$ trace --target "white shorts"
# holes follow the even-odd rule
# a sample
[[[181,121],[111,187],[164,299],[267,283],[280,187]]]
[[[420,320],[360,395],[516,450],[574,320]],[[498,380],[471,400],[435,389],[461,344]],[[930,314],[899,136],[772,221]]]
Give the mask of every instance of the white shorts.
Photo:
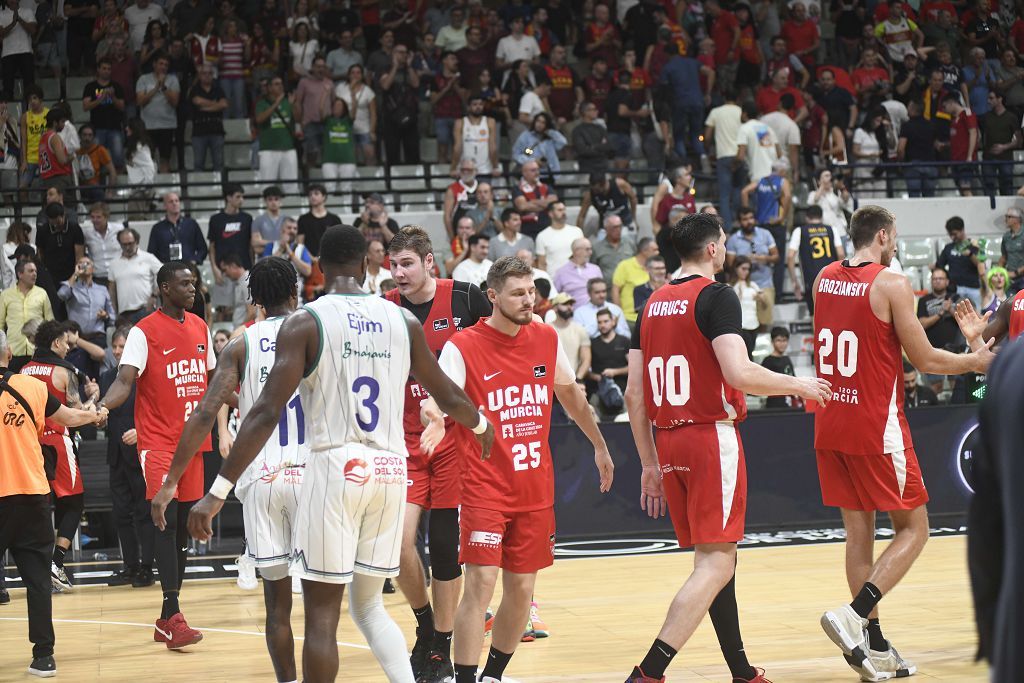
[[[344,584],[352,581],[353,573],[382,577],[398,576],[401,538],[407,491],[406,456],[365,447],[359,444],[350,444],[342,448],[310,453],[306,465],[305,484],[302,488],[294,535],[294,551],[290,573],[301,578],[326,583]]]
[[[236,489],[236,493],[243,506],[244,531],[247,556],[252,559],[257,567],[265,567],[289,564],[293,548],[293,532],[304,475],[304,466],[299,465],[282,469],[254,480],[240,489]]]

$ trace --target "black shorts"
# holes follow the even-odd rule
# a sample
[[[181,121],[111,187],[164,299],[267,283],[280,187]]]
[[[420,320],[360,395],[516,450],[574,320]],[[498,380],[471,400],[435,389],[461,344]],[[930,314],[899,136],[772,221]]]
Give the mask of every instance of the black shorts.
[[[157,150],[160,160],[170,160],[175,134],[175,129],[157,129],[148,131],[149,136]]]

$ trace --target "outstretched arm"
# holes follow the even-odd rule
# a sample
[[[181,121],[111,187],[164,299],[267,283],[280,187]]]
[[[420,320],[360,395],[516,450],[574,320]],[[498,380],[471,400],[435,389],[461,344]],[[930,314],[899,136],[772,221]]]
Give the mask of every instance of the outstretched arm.
[[[137,379],[139,373],[138,368],[130,365],[120,365],[115,380],[108,390],[106,394],[97,406],[101,408],[113,409],[119,407],[127,400],[131,393],[132,387]]]

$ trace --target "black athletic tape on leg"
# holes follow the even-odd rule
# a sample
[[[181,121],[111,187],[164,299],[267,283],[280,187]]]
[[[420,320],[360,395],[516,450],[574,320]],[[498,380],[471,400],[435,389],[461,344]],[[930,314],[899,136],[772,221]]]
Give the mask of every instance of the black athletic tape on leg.
[[[453,508],[441,509],[431,510],[429,517],[429,536],[431,575],[434,579],[442,581],[450,581],[458,578],[463,574],[459,560],[459,525],[458,510]]]

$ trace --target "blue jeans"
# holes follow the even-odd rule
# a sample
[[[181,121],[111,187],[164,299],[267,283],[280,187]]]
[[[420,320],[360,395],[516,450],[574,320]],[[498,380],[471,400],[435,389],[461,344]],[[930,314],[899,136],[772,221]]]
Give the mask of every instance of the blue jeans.
[[[917,167],[911,166],[904,169],[907,188],[910,197],[933,197],[935,194],[936,183],[938,175],[938,169],[933,166],[923,167],[925,166]]]
[[[124,133],[118,129],[95,129],[95,134],[96,142],[102,146],[106,147],[112,158],[114,166],[118,169],[124,169],[125,165],[124,152],[125,144]]]
[[[1013,177],[1014,161],[1003,161],[996,163],[987,163],[982,166],[983,184],[986,194],[995,194],[997,189],[1000,196],[1010,196],[1014,195],[1014,181]]]
[[[222,78],[219,83],[227,98],[228,102],[228,108],[226,111],[227,118],[237,119],[246,118],[246,101],[245,80],[240,78],[234,79]]]
[[[674,150],[681,160],[685,162],[687,158],[686,144],[687,140],[697,157],[704,155],[704,148],[700,138],[703,132],[704,116],[704,110],[702,106],[677,107],[673,105],[672,116],[672,124],[674,143]]]
[[[970,300],[974,306],[976,311],[981,311],[981,295],[980,288],[975,288],[958,285],[956,287],[957,293]]]
[[[732,182],[733,172],[733,164],[736,159],[735,155],[726,157],[718,157],[716,169],[718,192],[718,200],[719,212],[723,220],[727,234],[731,229],[734,217],[734,208],[739,206],[739,188],[734,187]]]
[[[193,171],[204,171],[207,150],[209,151],[212,158],[212,170],[218,172],[223,169],[224,134],[216,135],[192,135],[192,143],[194,154],[194,158]]]

